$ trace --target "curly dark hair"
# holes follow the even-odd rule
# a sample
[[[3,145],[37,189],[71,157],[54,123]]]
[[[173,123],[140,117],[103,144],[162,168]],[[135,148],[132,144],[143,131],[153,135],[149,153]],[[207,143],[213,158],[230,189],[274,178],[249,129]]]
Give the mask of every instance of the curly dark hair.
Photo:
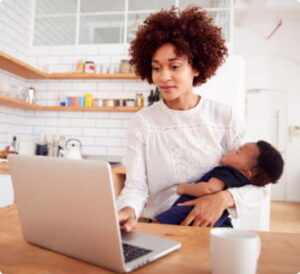
[[[257,144],[259,151],[259,155],[257,159],[257,167],[256,165],[257,172],[251,180],[251,184],[252,183],[259,186],[263,186],[269,183],[276,183],[282,174],[284,165],[283,159],[279,151],[270,144],[261,140],[255,143]]]
[[[136,73],[142,80],[146,79],[152,85],[152,74],[151,63],[152,57],[156,50],[164,44],[169,43],[173,44],[176,50],[175,54],[178,56],[186,56],[193,69],[199,73],[199,76],[194,77],[193,84],[195,86],[205,83],[207,79],[214,75],[217,69],[224,61],[227,55],[227,49],[225,45],[225,41],[222,37],[220,28],[212,24],[212,19],[208,17],[207,12],[199,7],[191,7],[181,11],[177,8],[173,6],[170,10],[162,10],[147,17],[142,25],[140,25],[136,34],[136,38],[131,43],[129,51],[131,58],[130,63],[133,67]]]

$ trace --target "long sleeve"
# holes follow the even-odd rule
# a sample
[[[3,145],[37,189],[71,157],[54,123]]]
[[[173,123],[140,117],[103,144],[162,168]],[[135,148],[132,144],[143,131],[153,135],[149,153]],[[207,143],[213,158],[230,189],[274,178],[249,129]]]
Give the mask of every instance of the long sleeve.
[[[230,215],[234,218],[247,219],[247,216],[250,211],[252,212],[256,210],[260,211],[265,202],[269,199],[269,192],[268,188],[264,187],[259,187],[251,185],[249,185],[239,188],[229,188],[228,191],[232,194],[235,204],[235,208],[229,209]],[[236,119],[233,116],[230,122],[229,121],[230,128],[227,135],[226,134],[225,146],[228,152],[229,151],[238,147],[242,144],[248,141],[246,131],[242,124]]]
[[[148,191],[146,171],[145,164],[145,145],[143,141],[143,136],[145,124],[144,123],[141,116],[137,113],[132,119],[128,129],[127,144],[127,150],[126,154],[123,165],[124,163],[126,170],[126,178],[125,185],[120,194],[117,200],[117,205],[118,209],[129,206],[135,210],[136,218],[138,218],[143,210],[148,196]]]

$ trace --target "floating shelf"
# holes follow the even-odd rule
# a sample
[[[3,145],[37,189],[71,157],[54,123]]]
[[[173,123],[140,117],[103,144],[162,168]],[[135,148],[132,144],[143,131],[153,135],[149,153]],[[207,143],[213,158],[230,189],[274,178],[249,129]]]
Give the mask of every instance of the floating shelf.
[[[132,73],[128,74],[123,73],[107,74],[83,73],[46,73],[11,56],[1,51],[0,52],[0,69],[7,71],[13,74],[17,75],[26,79],[139,79],[136,75]]]
[[[42,106],[34,104],[31,104],[22,100],[14,98],[13,98],[6,96],[0,95],[0,105],[3,105],[8,106],[14,108],[22,109],[27,110],[41,110],[42,108]]]
[[[136,75],[134,74],[117,73],[113,74],[104,74],[86,73],[54,73],[50,74],[47,74],[47,79],[138,79]]]
[[[32,110],[53,111],[100,111],[127,112],[135,112],[143,108],[144,107],[105,107],[107,106],[99,107],[94,106],[90,107],[78,107],[80,106],[75,107],[53,106],[46,106],[34,104],[29,103],[22,100],[5,96],[0,95],[0,105],[3,105],[15,108],[27,110]]]
[[[34,67],[27,64],[7,54],[1,51],[0,52],[0,69],[7,71],[11,73],[27,79],[43,79],[47,78],[47,74],[39,70]]]

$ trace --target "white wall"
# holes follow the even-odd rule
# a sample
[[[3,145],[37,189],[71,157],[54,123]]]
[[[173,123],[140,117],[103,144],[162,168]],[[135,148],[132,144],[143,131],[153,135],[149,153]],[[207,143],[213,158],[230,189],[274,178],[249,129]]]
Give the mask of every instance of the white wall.
[[[226,62],[217,70],[216,74],[204,84],[199,87],[195,88],[195,93],[199,94],[212,99],[232,106],[233,110],[235,114],[240,120],[244,121],[245,105],[245,63],[244,58],[238,55],[231,54],[226,60]]]
[[[300,83],[299,79],[300,75],[300,31],[300,9],[297,10],[280,12],[274,11],[267,11],[253,12],[235,25],[235,31],[234,52],[241,55],[245,58],[246,68],[246,89],[277,89],[286,90],[288,94],[287,121],[287,125],[300,126],[300,110],[299,106],[300,98]],[[287,136],[285,169],[287,182],[286,199],[292,201],[300,201],[300,170],[298,166],[300,147],[300,137],[288,138]],[[277,22],[276,18],[282,18],[282,25],[268,41],[265,37],[273,30]],[[286,137],[288,134],[288,127],[285,130]]]
[[[31,23],[32,17],[31,17],[33,1],[31,0],[2,0],[0,3],[0,51],[2,51],[26,62],[30,62],[28,54],[29,49],[30,39]]]

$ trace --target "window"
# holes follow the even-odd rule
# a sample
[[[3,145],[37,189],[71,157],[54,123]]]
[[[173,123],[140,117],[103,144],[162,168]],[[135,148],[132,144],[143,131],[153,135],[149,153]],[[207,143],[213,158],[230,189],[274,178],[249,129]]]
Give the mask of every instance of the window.
[[[119,43],[128,43],[134,39],[137,28],[149,14],[159,10],[163,8],[168,10],[173,4],[183,9],[189,5],[197,5],[206,8],[218,26],[222,27],[224,36],[227,41],[231,41],[231,31],[230,24],[233,13],[231,9],[233,2],[232,0],[164,0],[112,0],[114,1],[101,0],[36,0],[35,11],[35,17],[33,37],[33,44],[37,46],[44,45],[71,45]]]

